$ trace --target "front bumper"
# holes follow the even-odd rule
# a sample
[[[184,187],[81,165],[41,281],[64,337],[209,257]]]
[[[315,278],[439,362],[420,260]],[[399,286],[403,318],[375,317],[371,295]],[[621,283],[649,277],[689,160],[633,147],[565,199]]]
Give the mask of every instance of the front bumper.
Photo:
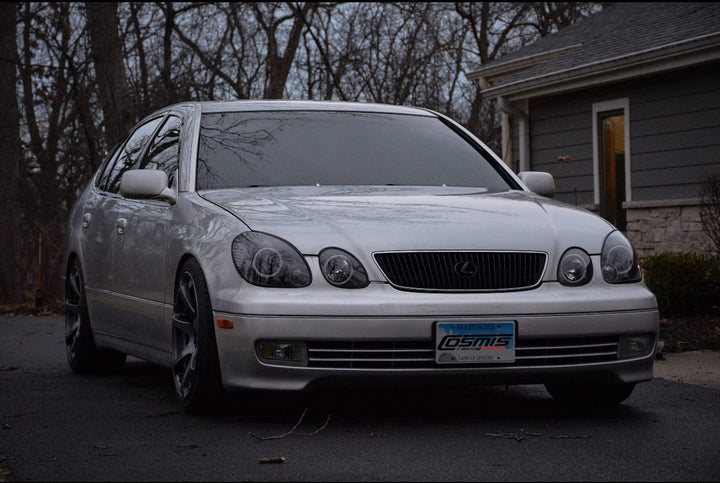
[[[635,358],[553,358],[499,365],[437,365],[431,362],[421,367],[345,367],[290,366],[261,361],[256,354],[256,342],[263,340],[296,341],[315,343],[426,343],[432,348],[434,327],[436,322],[486,322],[502,320],[516,320],[518,349],[523,341],[558,343],[561,339],[586,340],[590,344],[598,338],[616,338],[623,335],[651,334],[653,348],[658,334],[658,314],[652,294],[641,284],[616,286],[591,284],[584,290],[564,287],[556,283],[545,283],[535,290],[503,293],[447,294],[401,292],[385,284],[374,284],[362,290],[270,290],[257,290],[228,302],[239,310],[231,312],[216,311],[214,316],[232,320],[233,329],[215,329],[223,382],[227,390],[246,389],[300,390],[324,384],[335,386],[401,384],[526,384],[576,380],[627,383],[644,381],[652,378],[654,350]]]

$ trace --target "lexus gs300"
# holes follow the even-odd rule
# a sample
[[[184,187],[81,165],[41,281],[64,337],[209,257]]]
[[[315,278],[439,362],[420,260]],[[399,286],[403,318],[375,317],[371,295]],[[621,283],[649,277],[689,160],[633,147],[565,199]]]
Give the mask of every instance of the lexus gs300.
[[[556,400],[576,405],[621,403],[638,382],[651,380],[658,326],[656,299],[645,285],[636,255],[628,239],[610,223],[588,211],[554,200],[555,181],[549,173],[527,171],[516,175],[489,148],[455,121],[427,109],[374,104],[301,101],[235,101],[187,103],[167,107],[142,120],[109,154],[72,209],[65,243],[66,351],[71,370],[82,373],[119,369],[130,355],[171,368],[181,407],[188,412],[210,409],[225,390],[303,390],[321,386],[543,384]]]

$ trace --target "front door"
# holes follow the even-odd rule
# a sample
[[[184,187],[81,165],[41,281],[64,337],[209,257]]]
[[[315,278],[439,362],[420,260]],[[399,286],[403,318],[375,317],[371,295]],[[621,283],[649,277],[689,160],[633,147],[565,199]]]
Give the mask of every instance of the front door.
[[[165,275],[165,254],[167,230],[172,211],[171,205],[166,201],[120,199],[118,203],[116,230],[112,252],[112,271],[115,275],[113,285],[117,307],[114,323],[117,329],[116,336],[153,349],[164,351],[169,351],[169,342],[163,322],[165,313],[164,299]]]
[[[147,348],[166,352],[170,351],[170,321],[169,316],[172,300],[165,300],[166,285],[175,281],[167,280],[166,261],[167,236],[168,228],[175,206],[164,200],[123,199],[118,201],[118,217],[116,221],[117,232],[113,243],[112,258],[112,270],[114,274],[113,289],[118,305],[116,316],[117,325],[124,332],[118,336]],[[170,186],[177,189],[178,185],[176,177],[178,167],[179,143],[182,120],[178,115],[169,114],[149,144],[147,151],[133,169],[160,170],[167,172]]]

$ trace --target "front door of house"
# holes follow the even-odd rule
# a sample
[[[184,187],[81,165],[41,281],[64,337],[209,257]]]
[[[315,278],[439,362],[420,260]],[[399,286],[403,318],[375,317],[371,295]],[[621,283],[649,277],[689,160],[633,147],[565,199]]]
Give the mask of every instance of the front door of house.
[[[598,135],[599,139],[599,175],[600,215],[621,230],[625,230],[626,220],[625,211],[622,206],[625,199],[626,188],[625,171],[625,117],[623,111],[599,113],[598,126],[600,131]]]

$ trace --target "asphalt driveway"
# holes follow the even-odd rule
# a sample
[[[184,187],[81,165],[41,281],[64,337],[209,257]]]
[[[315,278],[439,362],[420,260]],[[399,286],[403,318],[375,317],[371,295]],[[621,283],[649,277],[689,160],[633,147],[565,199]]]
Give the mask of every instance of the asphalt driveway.
[[[211,416],[188,416],[178,410],[168,370],[131,358],[122,373],[109,376],[78,376],[71,373],[64,359],[61,317],[0,317],[0,480],[31,481],[184,481],[201,480],[382,481],[397,480],[476,481],[481,480],[720,481],[720,389],[657,379],[640,385],[624,405],[608,410],[569,412],[556,405],[540,386],[476,388],[459,391],[328,391],[312,394],[263,393],[230,398]]]

